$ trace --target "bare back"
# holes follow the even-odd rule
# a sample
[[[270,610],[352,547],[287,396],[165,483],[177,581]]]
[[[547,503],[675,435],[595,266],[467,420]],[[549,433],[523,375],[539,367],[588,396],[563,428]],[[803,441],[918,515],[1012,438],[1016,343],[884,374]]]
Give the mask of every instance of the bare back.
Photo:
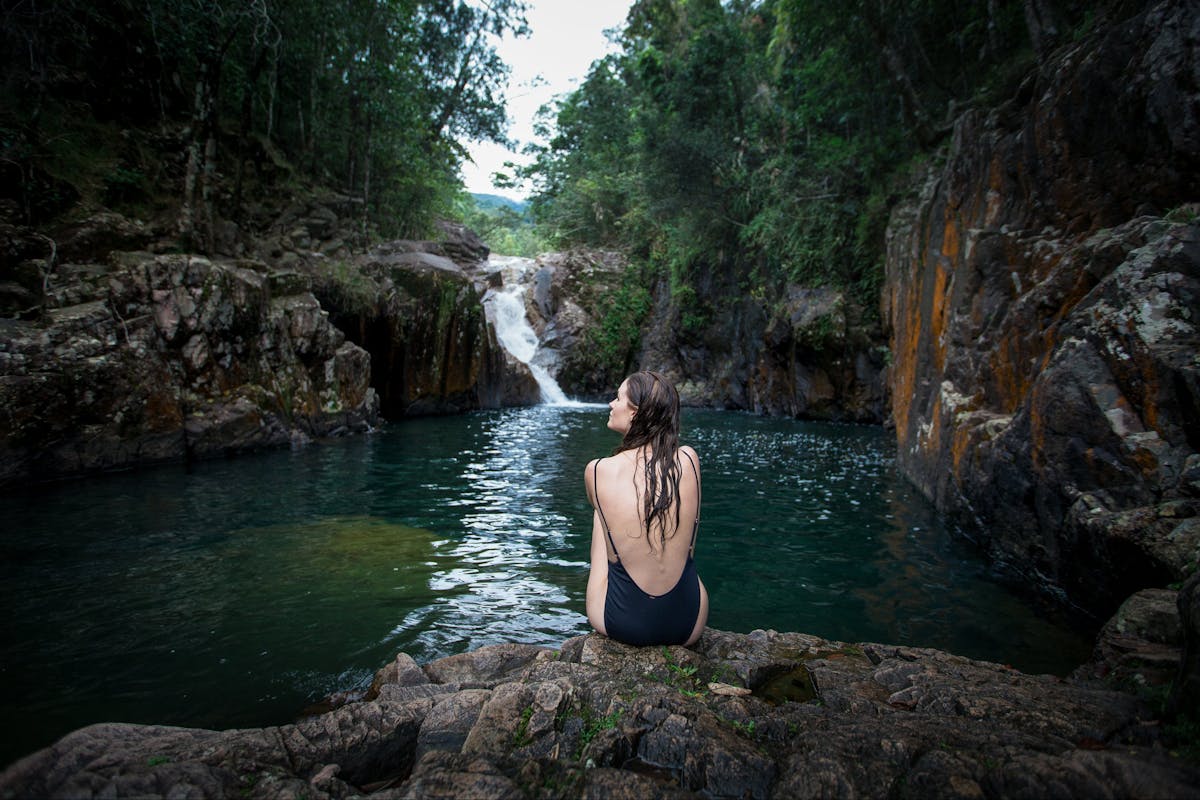
[[[645,489],[644,451],[625,451],[608,458],[599,459],[588,473],[595,476],[588,486],[594,505],[603,510],[617,553],[612,552],[612,545],[606,545],[610,563],[620,559],[629,575],[644,592],[658,596],[670,591],[680,578],[693,543],[693,533],[699,510],[698,458],[692,449],[685,446],[676,451],[676,464],[680,474],[679,485],[680,504],[678,523],[673,512],[667,514],[664,546],[656,524],[648,540],[646,533],[643,501]],[[594,515],[594,525],[603,530],[601,515],[598,510]]]

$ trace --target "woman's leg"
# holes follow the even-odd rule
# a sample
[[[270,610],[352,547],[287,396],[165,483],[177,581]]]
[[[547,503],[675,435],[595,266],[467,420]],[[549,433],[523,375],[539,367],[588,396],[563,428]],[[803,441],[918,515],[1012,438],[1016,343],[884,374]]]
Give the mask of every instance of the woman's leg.
[[[700,639],[706,624],[709,610],[709,600],[707,591],[702,581],[698,579],[700,592],[700,608],[696,623],[691,635],[685,645],[690,646]]]

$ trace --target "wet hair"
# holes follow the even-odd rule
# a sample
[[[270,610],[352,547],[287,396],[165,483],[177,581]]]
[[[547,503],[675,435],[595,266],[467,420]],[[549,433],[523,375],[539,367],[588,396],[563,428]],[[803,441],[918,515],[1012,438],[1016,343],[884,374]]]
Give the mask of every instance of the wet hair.
[[[636,411],[621,442],[614,451],[614,455],[623,451],[649,448],[649,455],[644,462],[645,491],[643,495],[643,515],[648,544],[653,529],[657,529],[660,546],[665,548],[668,515],[673,506],[676,531],[679,527],[681,499],[679,489],[680,472],[676,457],[678,447],[680,402],[678,393],[673,385],[659,374],[651,371],[640,371],[626,377],[627,399]]]

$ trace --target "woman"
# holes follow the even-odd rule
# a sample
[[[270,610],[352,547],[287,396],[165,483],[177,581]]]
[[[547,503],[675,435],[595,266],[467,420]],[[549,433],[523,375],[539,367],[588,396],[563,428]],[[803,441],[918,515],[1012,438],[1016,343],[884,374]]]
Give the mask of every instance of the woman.
[[[624,437],[612,456],[588,462],[584,477],[588,498],[594,508],[591,563],[586,602],[588,620],[596,631],[631,645],[693,644],[700,638],[708,616],[708,594],[696,571],[693,554],[699,523],[700,485],[698,458],[693,448],[678,446],[679,398],[675,388],[659,374],[643,371],[629,376],[619,387],[616,399],[611,402],[608,427]]]

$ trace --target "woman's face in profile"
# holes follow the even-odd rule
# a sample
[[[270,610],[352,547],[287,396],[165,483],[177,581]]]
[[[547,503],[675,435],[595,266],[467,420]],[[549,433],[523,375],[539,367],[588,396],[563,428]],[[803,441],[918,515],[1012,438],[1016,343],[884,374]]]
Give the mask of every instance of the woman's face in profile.
[[[628,431],[633,417],[636,412],[635,408],[630,404],[628,397],[628,381],[624,381],[619,387],[616,398],[609,403],[610,413],[607,424],[608,428],[623,435]]]

